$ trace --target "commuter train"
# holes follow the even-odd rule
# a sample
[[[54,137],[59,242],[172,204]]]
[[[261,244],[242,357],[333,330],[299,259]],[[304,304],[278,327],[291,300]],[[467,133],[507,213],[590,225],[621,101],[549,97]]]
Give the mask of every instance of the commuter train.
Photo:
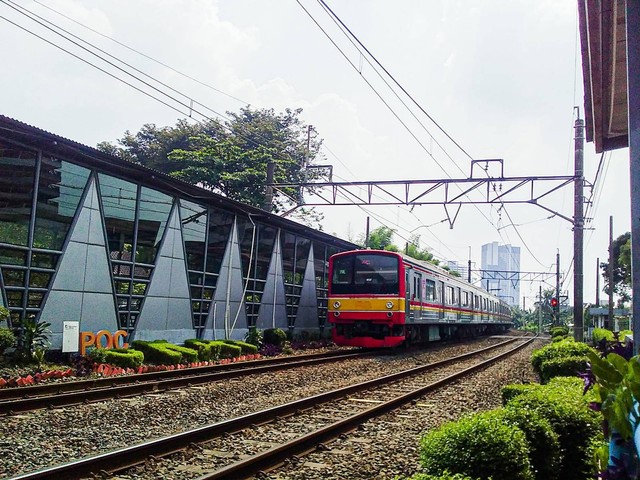
[[[450,274],[440,267],[393,252],[374,250],[355,250],[336,254],[329,258],[328,319],[331,324],[333,341],[338,345],[375,348],[380,347],[395,347],[405,343],[415,343],[505,332],[511,325],[511,308],[503,301],[486,291]]]

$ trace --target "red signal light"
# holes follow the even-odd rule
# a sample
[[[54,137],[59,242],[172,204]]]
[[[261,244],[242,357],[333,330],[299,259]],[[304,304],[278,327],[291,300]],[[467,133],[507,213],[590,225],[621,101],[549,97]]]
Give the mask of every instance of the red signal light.
[[[557,298],[553,297],[555,298],[551,298],[550,303],[550,304],[552,307],[556,307],[558,305],[558,301]]]

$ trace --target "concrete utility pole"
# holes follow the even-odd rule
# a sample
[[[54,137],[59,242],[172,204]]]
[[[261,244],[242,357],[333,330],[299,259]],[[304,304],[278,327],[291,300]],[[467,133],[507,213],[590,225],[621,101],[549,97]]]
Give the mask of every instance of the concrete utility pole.
[[[613,267],[614,263],[613,254],[613,216],[610,216],[609,241],[609,253],[608,276],[609,289],[608,310],[608,317],[606,322],[604,328],[608,329],[613,326],[614,309],[613,294]]]
[[[275,162],[269,161],[267,164],[267,173],[265,194],[265,198],[263,210],[271,213],[273,201],[273,189],[275,166]]]
[[[538,334],[540,334],[542,330],[542,287],[540,284],[539,288],[539,292],[538,313]]]
[[[557,301],[555,306],[553,308],[554,326],[559,326],[559,316],[560,294],[560,254],[558,250],[556,257],[556,282],[555,297]]]
[[[370,218],[368,215],[366,218],[366,224],[365,243],[365,248],[369,248],[369,244],[370,228]]]
[[[600,307],[600,260],[601,259],[597,258],[596,267],[596,292],[595,303],[596,307]]]
[[[573,310],[574,324],[574,339],[577,341],[583,341],[583,328],[584,324],[583,313],[583,282],[584,278],[583,265],[583,244],[584,222],[584,200],[583,196],[584,180],[584,121],[578,117],[575,122],[574,162],[575,168],[574,193],[574,223],[573,227],[574,233],[574,306]],[[560,301],[559,292],[558,293],[558,306]]]

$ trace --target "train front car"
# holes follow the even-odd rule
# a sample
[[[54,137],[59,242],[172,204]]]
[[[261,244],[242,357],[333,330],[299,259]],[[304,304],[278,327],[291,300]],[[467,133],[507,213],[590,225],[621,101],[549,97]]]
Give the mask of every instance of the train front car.
[[[342,346],[375,347],[396,347],[405,341],[405,278],[402,257],[394,252],[371,250],[360,250],[340,253],[331,257],[329,263],[328,318],[332,326],[332,336],[335,343]]]

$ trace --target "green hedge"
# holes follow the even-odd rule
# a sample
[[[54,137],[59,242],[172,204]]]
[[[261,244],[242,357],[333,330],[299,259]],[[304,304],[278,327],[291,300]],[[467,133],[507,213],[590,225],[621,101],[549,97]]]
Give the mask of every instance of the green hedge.
[[[210,341],[210,344],[214,345],[218,352],[218,358],[232,358],[241,356],[241,347],[232,344],[217,340],[218,341]]]
[[[142,351],[126,348],[128,349],[104,349],[102,353],[103,355],[104,363],[125,368],[136,368],[142,365],[144,361],[144,354]]]
[[[529,448],[525,434],[520,429],[505,424],[495,415],[479,415],[463,418],[456,422],[448,423],[437,429],[426,434],[420,441],[421,453],[421,463],[425,474],[440,475],[444,472],[459,473],[480,478],[491,478],[495,480],[533,480],[533,474],[529,457]]]
[[[512,385],[507,385],[502,388],[501,393],[502,401],[502,405],[505,406],[509,401],[517,396],[527,392],[539,386],[539,384],[510,384]]]
[[[165,343],[167,344],[163,344],[165,348],[169,349],[169,350],[177,352],[181,354],[181,358],[180,363],[190,363],[198,361],[198,351],[194,349],[182,346],[175,345],[170,343]]]
[[[563,480],[582,480],[593,477],[597,470],[593,460],[593,450],[596,443],[602,440],[602,433],[600,427],[601,420],[599,414],[589,408],[588,402],[593,400],[592,395],[582,395],[582,381],[578,378],[557,377],[551,380],[549,384],[532,389],[514,397],[507,404],[505,408],[519,412],[525,411],[534,413],[548,421],[557,435],[560,443],[560,450],[562,454],[562,462],[559,472],[559,478]]]
[[[287,336],[283,329],[277,328],[273,328],[264,330],[263,335],[263,344],[270,344],[282,348],[287,340]]]
[[[558,436],[554,431],[549,421],[541,417],[537,413],[523,410],[518,411],[510,409],[498,409],[481,415],[495,416],[497,420],[503,423],[520,429],[525,435],[529,449],[528,456],[533,469],[536,480],[557,480],[562,458]]]
[[[151,342],[139,340],[135,340],[130,344],[134,349],[142,351],[147,362],[151,363],[169,365],[176,365],[181,363],[182,359],[182,353],[166,348],[167,343],[158,342],[158,341]]]
[[[550,329],[550,333],[551,337],[555,337],[559,336],[566,337],[569,333],[569,328],[566,326],[556,326],[558,327],[553,327]]]
[[[241,354],[256,354],[258,351],[258,347],[252,344],[243,341],[235,340],[224,340],[224,343],[237,346],[241,348]]]
[[[586,372],[588,367],[588,358],[585,356],[568,356],[566,357],[556,358],[544,361],[540,366],[540,377],[542,383],[548,383],[553,377],[563,377],[576,376],[580,373]]]
[[[475,479],[466,475],[458,473],[454,474],[447,472],[442,473],[444,474],[436,475],[432,475],[420,473],[414,475],[406,480],[478,480],[480,479]]]
[[[216,352],[210,342],[198,339],[187,339],[184,343],[185,347],[198,351],[198,359],[202,361],[206,361],[213,360],[217,359]]]
[[[566,357],[581,356],[586,356],[589,351],[594,351],[592,347],[580,342],[576,342],[572,340],[566,339],[556,343],[552,343],[535,351],[531,358],[532,366],[540,376],[542,363],[549,360]]]

